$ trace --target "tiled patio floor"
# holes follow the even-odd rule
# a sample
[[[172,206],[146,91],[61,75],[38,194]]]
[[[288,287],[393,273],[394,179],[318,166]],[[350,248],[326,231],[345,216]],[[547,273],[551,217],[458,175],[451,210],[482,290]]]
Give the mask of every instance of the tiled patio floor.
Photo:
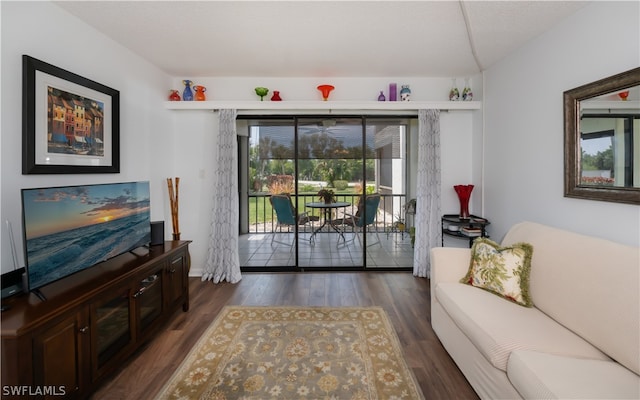
[[[363,254],[361,245],[353,233],[345,233],[346,244],[341,238],[339,234],[334,232],[320,232],[315,237],[312,243],[309,239],[311,233],[302,233],[299,241],[298,260],[299,267],[318,268],[343,267],[359,268],[363,267]],[[296,265],[295,248],[281,243],[271,242],[273,233],[241,234],[239,245],[240,265],[244,267],[290,267]],[[380,268],[413,268],[413,250],[408,234],[392,233],[388,235],[384,233],[379,234],[380,244],[369,245],[377,240],[375,233],[369,233],[367,237],[367,252],[366,267],[371,269]],[[291,243],[294,237],[294,233],[277,233],[275,241]]]

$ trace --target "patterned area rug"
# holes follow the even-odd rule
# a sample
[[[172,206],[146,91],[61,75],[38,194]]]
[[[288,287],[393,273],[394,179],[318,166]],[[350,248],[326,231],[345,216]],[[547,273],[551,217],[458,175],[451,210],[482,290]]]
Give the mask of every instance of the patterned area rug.
[[[221,312],[159,394],[158,399],[331,399],[338,400],[393,399],[425,399],[404,359],[397,336],[384,310],[379,307],[342,307],[338,308],[318,307],[251,307],[227,306]]]

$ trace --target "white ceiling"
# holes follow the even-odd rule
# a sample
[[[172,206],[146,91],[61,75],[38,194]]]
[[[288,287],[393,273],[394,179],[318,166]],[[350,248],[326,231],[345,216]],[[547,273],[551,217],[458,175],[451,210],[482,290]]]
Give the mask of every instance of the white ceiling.
[[[210,76],[311,77],[424,76],[432,77],[469,76],[484,70],[531,39],[539,35],[588,3],[573,1],[297,1],[61,1],[55,3],[172,76],[204,77]]]

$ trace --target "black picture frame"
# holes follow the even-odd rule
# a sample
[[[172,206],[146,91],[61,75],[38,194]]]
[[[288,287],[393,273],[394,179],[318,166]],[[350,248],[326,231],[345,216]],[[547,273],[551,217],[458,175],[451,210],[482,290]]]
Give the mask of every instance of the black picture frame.
[[[23,55],[23,79],[22,116],[23,120],[22,174],[72,174],[95,173],[120,173],[120,128],[119,91],[29,56]]]

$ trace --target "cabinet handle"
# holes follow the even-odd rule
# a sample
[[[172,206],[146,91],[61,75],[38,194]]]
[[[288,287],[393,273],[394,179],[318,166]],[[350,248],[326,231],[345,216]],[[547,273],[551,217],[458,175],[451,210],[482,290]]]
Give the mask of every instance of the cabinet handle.
[[[145,292],[145,288],[142,288],[138,290],[133,296],[135,298],[136,298],[140,296]]]
[[[172,274],[176,272],[176,269],[174,268],[171,269],[170,268],[168,272]]]
[[[158,276],[157,273],[146,278],[141,282],[144,284],[152,284],[157,280]]]
[[[85,326],[79,329],[80,334],[81,333],[84,334],[88,333],[89,329],[89,327],[87,326]]]

